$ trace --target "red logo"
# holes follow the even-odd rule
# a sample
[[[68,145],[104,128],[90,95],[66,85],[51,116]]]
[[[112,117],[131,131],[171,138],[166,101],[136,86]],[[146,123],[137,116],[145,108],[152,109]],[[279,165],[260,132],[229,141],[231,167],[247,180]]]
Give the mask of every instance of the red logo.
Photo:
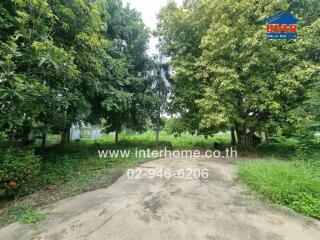
[[[288,33],[286,32],[296,33],[297,31],[297,25],[295,24],[268,24],[267,26],[267,30],[268,34],[270,32],[281,32]]]

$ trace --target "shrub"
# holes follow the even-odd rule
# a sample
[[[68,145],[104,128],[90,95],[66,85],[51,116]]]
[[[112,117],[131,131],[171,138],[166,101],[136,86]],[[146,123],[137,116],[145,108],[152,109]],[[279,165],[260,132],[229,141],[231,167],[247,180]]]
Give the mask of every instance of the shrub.
[[[40,168],[40,159],[35,155],[33,151],[28,150],[24,150],[13,148],[8,149],[0,150],[0,197],[6,196],[10,196],[18,194],[22,190],[26,190],[28,184],[35,180]]]
[[[271,138],[268,143],[261,143],[258,147],[257,145],[257,150],[261,155],[266,156],[271,156],[284,158],[288,159],[295,157],[296,155],[297,150],[299,146],[299,142],[295,139],[291,138],[277,137],[275,138]]]

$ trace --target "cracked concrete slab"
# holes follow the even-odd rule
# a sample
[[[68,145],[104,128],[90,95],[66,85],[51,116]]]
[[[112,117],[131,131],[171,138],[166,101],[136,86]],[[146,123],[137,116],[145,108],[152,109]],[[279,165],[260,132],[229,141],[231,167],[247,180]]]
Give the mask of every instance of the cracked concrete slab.
[[[16,223],[0,229],[0,240],[7,240],[91,240],[110,239],[115,240],[148,239],[169,239],[240,240],[244,239],[263,240],[271,239],[278,240],[298,240],[302,239],[315,240],[320,239],[320,221],[307,219],[296,214],[289,214],[266,206],[257,200],[253,200],[241,193],[241,189],[234,179],[234,165],[231,161],[204,158],[200,159],[162,159],[149,162],[141,166],[142,173],[146,173],[150,169],[169,169],[173,171],[189,168],[208,169],[209,175],[208,179],[180,179],[176,176],[169,179],[151,178],[144,176],[140,179],[129,179],[126,174],[110,187],[90,192],[68,199],[57,202],[54,206],[48,219],[41,223],[36,231]]]

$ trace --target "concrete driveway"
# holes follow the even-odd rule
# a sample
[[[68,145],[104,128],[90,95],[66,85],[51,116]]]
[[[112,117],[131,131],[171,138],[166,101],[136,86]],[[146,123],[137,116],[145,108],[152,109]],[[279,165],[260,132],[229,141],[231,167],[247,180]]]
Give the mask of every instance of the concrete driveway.
[[[239,240],[246,239],[259,240],[263,239],[282,240],[320,240],[320,222],[308,219],[291,212],[272,208],[241,193],[241,189],[234,179],[234,164],[230,161],[219,160],[200,158],[202,159],[162,159],[149,162],[141,166],[142,172],[140,179],[129,179],[126,174],[110,187],[83,194],[70,199],[60,201],[55,204],[48,219],[41,223],[37,230],[31,230],[27,227],[16,223],[0,230],[0,240],[30,239],[39,240],[43,239],[54,240],[80,240],[84,239],[97,240],[137,239],[142,240],[186,239],[221,240]],[[158,177],[152,179],[147,176],[151,169],[170,169],[171,173],[185,168],[198,169],[208,169],[209,175],[207,179],[203,178],[182,179],[175,176],[167,179]]]

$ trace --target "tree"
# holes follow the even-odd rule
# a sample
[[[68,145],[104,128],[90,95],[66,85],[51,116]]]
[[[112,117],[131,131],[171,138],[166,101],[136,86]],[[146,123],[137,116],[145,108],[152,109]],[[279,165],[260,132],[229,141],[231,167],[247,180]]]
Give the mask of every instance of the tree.
[[[151,73],[152,82],[154,94],[153,105],[153,111],[152,115],[151,120],[155,126],[156,136],[156,147],[160,146],[159,145],[160,134],[161,126],[161,114],[166,110],[169,91],[168,72],[167,74],[168,69],[166,68],[168,64],[163,61],[163,56],[159,55],[161,56],[155,56],[154,58],[153,67]]]
[[[239,144],[248,146],[253,143],[254,134],[262,131],[266,132],[276,126],[286,124],[289,111],[295,108],[306,98],[305,91],[305,86],[310,86],[319,73],[316,64],[308,59],[304,50],[300,48],[301,42],[310,43],[314,46],[314,40],[310,36],[302,35],[298,41],[267,41],[265,37],[264,19],[279,11],[290,11],[294,15],[306,20],[301,22],[299,28],[302,33],[320,16],[314,14],[310,6],[320,6],[316,1],[304,8],[298,1],[278,1],[270,3],[265,1],[253,4],[249,1],[186,1],[181,9],[171,2],[161,12],[158,34],[162,37],[163,51],[172,58],[172,65],[175,71],[173,90],[173,100],[184,118],[195,117],[191,127],[206,134],[225,129],[235,130]]]
[[[5,0],[0,3],[0,33],[0,64],[1,70],[0,93],[0,107],[2,112],[0,120],[0,129],[5,132],[8,137],[19,139],[27,139],[30,131],[39,131],[42,135],[44,144],[46,132],[61,132],[61,145],[70,142],[70,128],[73,124],[86,123],[100,123],[101,119],[106,119],[110,127],[119,131],[124,124],[141,130],[147,119],[153,94],[151,90],[151,81],[148,74],[150,63],[146,53],[149,31],[144,25],[139,14],[127,6],[123,6],[121,1],[115,0],[108,1],[102,0],[25,0],[13,1]]]
[[[14,2],[10,1],[5,1],[2,6],[5,12],[10,14],[11,23],[8,28],[4,27],[3,31],[7,33],[1,46],[2,58],[0,62],[1,68],[3,69],[1,85],[1,107],[4,112],[1,128],[5,130],[9,136],[16,137],[22,137],[25,141],[32,127],[46,112],[46,101],[51,98],[62,97],[62,91],[67,91],[78,72],[74,63],[72,54],[61,47],[56,45],[51,36],[52,27],[55,25],[57,20],[50,7],[47,1],[25,1]]]
[[[107,53],[109,41],[105,35],[109,18],[109,15],[106,8],[106,3],[103,1],[95,1],[91,0],[87,1],[71,1],[57,0],[51,2],[54,12],[59,20],[59,24],[56,24],[53,29],[54,34],[53,37],[55,41],[73,53],[74,61],[79,72],[78,76],[72,80],[72,84],[62,96],[64,96],[65,108],[61,112],[58,128],[62,133],[61,143],[69,142],[70,131],[70,127],[74,124],[86,121],[92,107],[90,100],[102,86],[102,80],[106,71],[104,63],[104,59],[111,58]]]
[[[166,118],[164,130],[169,134],[174,134],[175,137],[181,137],[182,133],[187,132],[186,125],[183,120],[179,117],[176,117],[167,119]]]
[[[200,132],[199,123],[201,118],[199,115],[199,107],[194,103],[195,99],[199,99],[202,95],[201,90],[203,86],[203,81],[199,81],[196,77],[195,73],[197,72],[195,64],[196,60],[201,54],[200,44],[202,36],[205,34],[211,22],[212,9],[203,1],[185,1],[180,9],[174,1],[169,1],[166,7],[160,12],[157,33],[160,40],[160,49],[163,54],[170,57],[170,66],[174,73],[171,80],[171,85],[170,102],[172,113],[180,113],[185,121],[189,132],[193,133]],[[210,130],[206,132],[209,134],[213,131]],[[202,127],[201,132],[206,133]]]
[[[308,74],[312,76],[313,80],[310,85],[306,90],[306,99],[294,109],[289,113],[289,119],[288,121],[295,134],[299,138],[300,142],[299,146],[302,154],[310,154],[313,150],[315,139],[315,135],[320,129],[320,73],[320,47],[319,43],[320,33],[320,18],[319,18],[311,24],[310,27],[304,29],[302,33],[302,39],[299,43],[300,52],[309,62],[314,64],[314,71],[319,74],[314,74],[310,70],[310,68],[308,72],[303,72],[304,74]],[[303,39],[307,39],[310,41],[303,41]]]
[[[107,51],[112,57],[112,68],[105,73],[104,79],[106,86],[98,91],[96,96],[93,100],[95,108],[95,117],[106,118],[106,128],[107,132],[115,132],[115,142],[118,143],[118,136],[121,131],[123,126],[125,126],[137,131],[142,131],[145,129],[152,103],[153,92],[151,90],[151,83],[149,75],[150,60],[147,54],[147,47],[149,35],[149,31],[145,26],[139,13],[134,10],[129,8],[129,6],[123,7],[121,1],[111,1],[108,6],[111,17],[110,20],[110,26],[106,34],[107,37],[113,41],[112,47]]]

